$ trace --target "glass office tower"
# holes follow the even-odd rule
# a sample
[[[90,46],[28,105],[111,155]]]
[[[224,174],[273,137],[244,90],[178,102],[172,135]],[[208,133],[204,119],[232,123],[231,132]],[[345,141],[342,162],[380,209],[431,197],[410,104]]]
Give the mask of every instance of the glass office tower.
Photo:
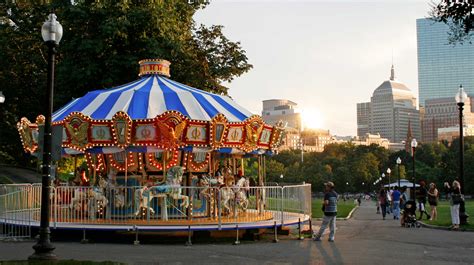
[[[448,35],[449,27],[443,23],[438,23],[428,19],[417,19],[418,74],[419,96],[419,104],[425,107],[425,100],[446,97],[454,97],[461,83],[469,95],[474,95],[474,45],[468,43],[452,45],[448,43]]]

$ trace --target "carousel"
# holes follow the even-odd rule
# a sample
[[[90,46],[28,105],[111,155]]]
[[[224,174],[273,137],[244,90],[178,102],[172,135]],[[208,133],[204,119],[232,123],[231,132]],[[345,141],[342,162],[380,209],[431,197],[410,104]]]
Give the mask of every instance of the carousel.
[[[211,230],[257,228],[289,225],[309,221],[311,214],[311,198],[310,185],[278,186],[265,186],[265,156],[271,155],[280,144],[284,128],[281,122],[273,127],[265,123],[260,116],[252,114],[226,96],[214,94],[179,83],[170,79],[169,62],[163,59],[140,60],[139,80],[113,88],[88,92],[85,96],[73,100],[53,114],[53,148],[59,156],[84,157],[87,168],[80,168],[75,165],[74,180],[67,183],[53,181],[51,195],[51,225],[56,228],[113,229],[178,230]],[[3,187],[4,192],[0,193],[0,219],[13,224],[27,218],[32,226],[39,226],[40,184]],[[23,117],[17,126],[25,151],[34,155],[40,153],[39,143],[44,116],[37,116],[35,124]],[[258,162],[258,169],[255,176],[246,175],[244,161],[250,157]],[[25,213],[13,218],[9,215],[12,211]],[[15,201],[15,207],[9,205],[6,201]]]

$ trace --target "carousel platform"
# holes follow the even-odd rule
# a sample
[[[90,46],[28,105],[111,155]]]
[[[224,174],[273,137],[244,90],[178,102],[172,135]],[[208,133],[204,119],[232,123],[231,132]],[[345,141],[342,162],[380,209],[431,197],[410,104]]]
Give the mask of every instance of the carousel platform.
[[[238,226],[238,229],[256,229],[269,228],[293,225],[309,221],[310,216],[305,214],[285,212],[283,220],[281,217],[282,212],[272,211],[268,211],[263,214],[259,214],[254,211],[250,211],[246,217],[222,217],[221,221],[211,218],[198,218],[191,220],[168,220],[170,221],[133,219],[125,220],[113,220],[99,219],[87,221],[81,220],[69,220],[69,222],[59,222],[53,219],[49,220],[51,229],[93,230],[100,230],[131,231],[137,229],[141,231],[185,231],[190,230],[194,231],[207,230],[235,230]],[[38,218],[39,213],[33,214],[25,212],[21,213],[14,213],[4,214],[0,216],[0,224],[7,226],[27,226],[32,228],[41,226]],[[253,221],[247,221],[250,217]]]

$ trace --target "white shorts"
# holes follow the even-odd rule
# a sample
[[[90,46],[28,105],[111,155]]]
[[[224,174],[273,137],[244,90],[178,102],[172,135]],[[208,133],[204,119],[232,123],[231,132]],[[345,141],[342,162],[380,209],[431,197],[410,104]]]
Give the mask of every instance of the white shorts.
[[[420,202],[418,202],[418,205],[419,211],[423,212],[424,211],[425,211],[424,203]]]

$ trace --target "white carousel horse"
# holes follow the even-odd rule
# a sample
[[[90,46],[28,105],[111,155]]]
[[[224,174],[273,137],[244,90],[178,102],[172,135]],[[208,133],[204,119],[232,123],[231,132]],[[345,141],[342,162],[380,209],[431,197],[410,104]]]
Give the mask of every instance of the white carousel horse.
[[[174,166],[169,169],[167,173],[166,184],[169,188],[166,192],[166,194],[170,197],[175,200],[182,200],[182,202],[179,206],[187,208],[189,207],[189,197],[185,195],[182,195],[182,191],[181,184],[184,172],[184,168],[180,166]]]
[[[108,200],[100,190],[92,187],[88,188],[89,187],[81,187],[74,190],[74,196],[71,200],[71,202],[69,206],[70,209],[80,210],[82,207],[82,202],[86,201],[88,205],[92,202],[97,202],[97,206],[101,206],[104,207],[108,204]]]
[[[248,207],[249,201],[247,197],[246,192],[249,191],[249,182],[248,178],[244,177],[241,177],[237,183],[236,185],[237,187],[235,193],[235,197],[237,206],[245,213]]]
[[[227,176],[225,180],[225,186],[224,186],[220,188],[221,204],[223,208],[223,213],[224,215],[231,214],[231,209],[230,204],[235,198],[235,193],[231,186],[233,186],[235,181],[233,176]]]
[[[144,208],[145,209],[149,211],[151,215],[155,214],[154,208],[150,207],[150,204],[153,198],[158,197],[161,195],[154,194],[153,191],[153,187],[149,184],[146,185],[140,189],[139,188],[135,194],[136,198],[139,203],[139,205],[135,213],[137,217],[140,212],[140,210]]]

